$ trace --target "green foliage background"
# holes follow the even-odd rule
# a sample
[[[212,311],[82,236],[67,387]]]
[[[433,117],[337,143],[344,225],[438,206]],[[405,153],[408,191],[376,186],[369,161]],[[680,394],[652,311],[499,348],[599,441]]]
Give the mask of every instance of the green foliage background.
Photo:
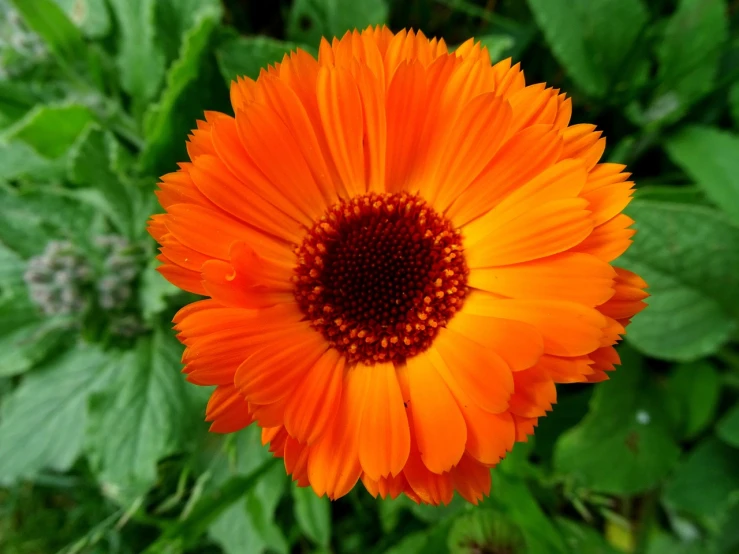
[[[739,552],[739,5],[731,0],[274,0],[0,0],[0,551],[7,554],[63,553],[250,553],[272,552],[403,553],[568,553],[728,554]],[[193,298],[171,287],[154,270],[155,245],[144,232],[146,217],[157,210],[153,193],[157,177],[185,159],[185,136],[206,109],[228,111],[228,82],[237,75],[255,75],[296,45],[315,53],[321,35],[342,35],[347,29],[386,22],[395,30],[412,25],[455,45],[474,35],[499,59],[510,56],[522,62],[529,83],[545,81],[573,95],[575,122],[595,122],[608,136],[607,160],[628,163],[640,190],[627,212],[638,222],[635,245],[618,263],[641,273],[650,285],[650,308],[635,319],[621,352],[624,363],[611,380],[598,386],[573,385],[560,388],[558,404],[530,442],[519,445],[493,472],[493,495],[476,509],[458,500],[443,508],[419,507],[406,500],[376,501],[360,488],[334,504],[295,487],[260,445],[255,428],[227,437],[208,435],[202,416],[209,391],[186,384],[179,373],[181,348],[169,328],[173,311]],[[54,264],[65,248],[75,253],[65,258],[83,279],[54,283],[87,300],[72,312],[43,314],[35,302],[52,284],[33,292],[26,285],[31,266]],[[111,289],[126,291],[125,298],[110,300]],[[123,245],[114,252],[101,236]]]

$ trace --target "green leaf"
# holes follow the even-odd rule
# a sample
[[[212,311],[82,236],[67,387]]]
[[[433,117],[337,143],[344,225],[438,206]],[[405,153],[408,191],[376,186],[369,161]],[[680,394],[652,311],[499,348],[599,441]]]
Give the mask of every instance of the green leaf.
[[[644,29],[648,19],[648,13],[641,0],[527,0],[538,25],[541,29],[554,54],[576,84],[590,96],[603,97],[613,90],[631,86],[630,80],[635,71],[632,64],[639,61],[638,55]]]
[[[220,70],[228,85],[239,76],[245,76],[256,79],[262,69],[273,63],[281,61],[284,55],[297,48],[297,44],[285,42],[261,36],[253,37],[237,37],[220,45],[216,51],[216,56]]]
[[[289,40],[314,47],[318,47],[321,38],[326,37],[329,41],[334,37],[341,37],[348,31],[356,29],[361,30],[371,25],[381,25],[386,23],[388,18],[388,7],[385,0],[296,0],[293,4],[288,16],[286,33]]]
[[[20,13],[29,27],[43,38],[50,50],[58,57],[60,62],[69,67],[74,67],[82,60],[87,59],[87,47],[80,31],[70,20],[54,0],[11,0],[15,7]]]
[[[160,89],[165,72],[165,59],[155,40],[156,29],[155,18],[156,0],[109,0],[120,28],[120,41],[117,60],[122,86],[135,100],[134,110],[137,111],[144,108],[155,96]]]
[[[709,127],[689,126],[667,142],[666,149],[671,159],[685,171],[717,206],[721,208],[737,222],[739,222],[739,155],[739,136]]]
[[[159,172],[175,161],[179,152],[183,152],[187,130],[195,126],[194,119],[206,109],[215,109],[219,107],[206,103],[193,105],[192,101],[198,101],[211,84],[208,64],[203,63],[210,37],[220,18],[220,10],[214,8],[200,10],[198,20],[184,38],[179,58],[174,62],[167,75],[165,88],[158,102],[150,107],[145,116],[144,127],[147,143],[140,157],[141,167],[146,170]],[[193,98],[188,98],[188,91],[193,91]],[[227,90],[223,89],[224,97],[227,97]]]
[[[482,46],[487,48],[491,58],[494,63],[508,57],[511,50],[515,45],[515,40],[513,36],[506,34],[489,34],[476,37],[480,42]]]
[[[244,551],[257,554],[269,550],[287,554],[289,548],[281,530],[274,522],[275,510],[284,492],[287,479],[282,464],[273,464],[241,501],[232,505],[217,518],[213,519],[208,529],[208,535],[223,548],[227,554],[239,554]],[[241,460],[233,469],[238,473],[253,471],[251,467],[256,460],[270,459],[270,455],[260,443],[258,434],[249,429],[240,433],[241,437],[236,446],[236,454]]]
[[[711,354],[727,341],[737,327],[736,319],[739,314],[739,250],[728,245],[739,243],[739,227],[734,226],[719,212],[705,207],[650,201],[633,201],[626,213],[636,220],[637,233],[632,246],[616,263],[641,275],[649,285],[649,307],[636,317],[628,329],[627,341],[648,355],[669,360],[691,361]]]
[[[739,403],[738,401],[718,423],[716,430],[718,436],[727,443],[735,447],[739,448]]]
[[[70,318],[58,317],[45,318],[41,316],[38,309],[29,299],[21,276],[0,298],[0,377],[12,376],[26,372],[57,349],[63,348],[63,342],[70,339]],[[25,265],[18,257],[13,260],[0,256],[0,262],[21,263],[20,268],[21,273]]]
[[[101,38],[105,36],[109,33],[111,25],[110,18],[106,5],[105,0],[54,0],[60,5],[67,15],[80,29],[88,38]]]
[[[321,546],[328,547],[331,539],[331,512],[330,503],[327,497],[318,497],[310,487],[299,487],[293,483],[292,488],[292,494],[294,502],[294,509],[295,517],[302,532],[311,540]]]
[[[113,169],[120,147],[111,133],[102,131],[96,124],[91,124],[86,128],[70,151],[69,160],[69,179],[76,184],[93,188],[101,193],[107,204],[105,212],[116,226],[119,232],[129,237],[133,237],[133,229],[139,227],[138,222],[133,221],[132,191],[127,188],[124,177]]]
[[[697,205],[709,205],[704,193],[699,187],[695,186],[655,185],[640,186],[636,191],[634,198],[638,200],[650,200],[674,203],[681,203]]]
[[[168,331],[158,329],[152,336],[139,339],[134,350],[124,353],[116,372],[118,378],[93,402],[91,434],[89,449],[101,480],[113,495],[128,499],[147,490],[156,479],[158,460],[181,449],[187,442],[191,426],[200,417],[190,404],[185,382],[180,373],[181,347]]]
[[[93,119],[93,115],[86,106],[71,104],[69,105],[49,106],[38,106],[15,124],[6,130],[3,136],[4,141],[16,139],[23,141],[33,148],[38,153],[47,158],[58,158],[68,151],[76,139]]]
[[[664,501],[672,508],[696,517],[705,524],[715,527],[719,521],[722,514],[729,506],[732,496],[739,491],[739,466],[736,462],[739,456],[739,450],[730,447],[713,438],[709,438],[698,445],[678,467],[674,475],[667,485],[664,494]]]
[[[622,364],[607,382],[599,384],[590,402],[590,411],[581,423],[563,434],[557,443],[554,455],[554,466],[557,471],[571,476],[580,485],[597,492],[624,495],[641,493],[657,486],[677,462],[680,451],[673,437],[662,396],[654,388],[643,368],[641,358],[631,350],[621,348]]]
[[[663,105],[659,119],[674,119],[684,113],[691,104],[713,90],[714,81],[722,55],[722,46],[728,38],[727,6],[724,0],[680,0],[678,7],[665,26],[662,40],[656,50],[659,70],[655,81],[658,85],[651,106]]]
[[[164,554],[183,550],[181,546],[190,544],[200,539],[201,535],[232,506],[259,483],[267,472],[274,471],[274,467],[278,467],[284,475],[284,469],[277,460],[269,459],[248,475],[240,475],[230,478],[213,490],[203,495],[185,517],[181,517],[176,523],[169,525],[156,542],[145,550],[143,554]]]
[[[729,106],[731,115],[734,122],[734,127],[739,130],[739,81],[730,88],[729,97]]]
[[[20,478],[31,478],[40,470],[47,467],[59,471],[65,471],[70,468],[82,449],[87,419],[87,400],[91,393],[99,389],[108,379],[110,359],[98,349],[88,346],[78,346],[48,363],[45,368],[27,376],[22,383],[4,403],[0,425],[0,483],[8,486]]]
[[[489,509],[481,509],[463,514],[454,520],[448,535],[447,542],[451,554],[476,554],[480,552],[519,552],[525,550],[525,539],[519,527],[512,523],[501,511]]]
[[[609,545],[601,534],[595,529],[589,526],[581,524],[569,519],[559,517],[554,520],[562,532],[568,548],[568,552],[576,553],[599,554],[618,554],[622,551],[616,549]]]
[[[165,310],[167,306],[167,299],[176,295],[182,292],[177,287],[166,280],[156,269],[160,264],[155,260],[152,261],[143,272],[141,278],[141,284],[139,290],[139,302],[144,320],[148,322],[153,322],[156,316]]]
[[[721,386],[720,377],[716,369],[710,362],[704,360],[693,363],[677,365],[668,382],[669,397],[674,418],[678,423],[681,436],[686,439],[694,438],[712,422],[718,405]]]
[[[27,144],[19,140],[15,140],[5,143],[0,143],[0,181],[13,181],[21,179],[27,179],[39,182],[58,180],[65,174],[65,159],[50,160],[41,156]]]

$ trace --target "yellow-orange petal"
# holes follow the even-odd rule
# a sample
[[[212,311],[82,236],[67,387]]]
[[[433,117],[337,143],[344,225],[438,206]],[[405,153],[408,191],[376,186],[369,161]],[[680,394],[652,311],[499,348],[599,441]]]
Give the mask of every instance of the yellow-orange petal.
[[[359,460],[365,474],[375,480],[390,475],[395,476],[400,473],[407,460],[410,446],[410,428],[394,365],[390,363],[383,363],[373,366],[359,365],[353,370],[367,373],[365,394],[366,402],[361,421],[359,449]]]
[[[310,444],[316,441],[326,428],[335,418],[340,406],[345,372],[345,358],[336,350],[332,348],[326,351],[298,383],[288,400],[285,412],[285,426],[288,432],[300,442]]]
[[[481,463],[491,466],[499,462],[513,446],[515,439],[515,427],[511,413],[505,412],[498,414],[493,414],[481,409],[474,405],[460,406],[467,427],[467,441],[465,449],[468,454]]]
[[[557,398],[556,390],[553,379],[548,372],[537,365],[526,370],[514,373],[514,392],[510,400],[510,413],[520,416],[532,418],[541,416],[551,409]]]
[[[543,339],[540,332],[533,326],[524,322],[468,314],[463,309],[448,323],[447,328],[479,343],[493,351],[505,361],[512,371],[519,371],[534,365],[543,353]]]
[[[410,488],[418,497],[418,501],[433,505],[449,504],[453,498],[454,488],[451,478],[448,472],[438,474],[429,470],[422,460],[421,456],[417,450],[412,447],[407,464],[404,468],[403,474],[407,481]]]
[[[460,461],[450,472],[450,477],[454,488],[462,497],[473,505],[477,505],[484,497],[489,495],[491,486],[491,476],[490,469],[466,454]]]
[[[612,297],[615,273],[611,265],[589,254],[566,252],[544,258],[518,264],[488,268],[476,268],[471,271],[469,277],[469,286],[511,298],[537,298],[575,301],[590,306],[600,305]]]
[[[400,371],[406,373],[410,392],[409,409],[415,437],[423,464],[432,472],[438,474],[448,470],[459,461],[464,451],[467,436],[466,425],[458,407],[448,387],[426,354],[421,354],[407,360],[406,365]]]
[[[210,432],[223,433],[229,433],[237,431],[251,424],[253,420],[249,412],[247,403],[239,391],[232,384],[217,386],[209,399],[206,411],[206,421],[212,422],[210,428]]]

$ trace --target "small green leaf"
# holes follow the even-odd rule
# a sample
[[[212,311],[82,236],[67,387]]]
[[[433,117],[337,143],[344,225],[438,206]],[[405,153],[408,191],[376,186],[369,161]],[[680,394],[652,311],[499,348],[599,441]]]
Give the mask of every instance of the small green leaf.
[[[187,442],[190,424],[199,416],[191,408],[185,388],[187,385],[180,373],[181,347],[168,331],[156,330],[153,336],[140,338],[135,349],[124,354],[116,371],[117,377],[110,387],[95,400],[91,414],[92,422],[89,448],[100,478],[112,493],[125,500],[146,491],[156,479],[156,466],[159,459],[180,449]]]
[[[716,430],[718,436],[727,443],[735,447],[739,448],[739,402],[737,402],[725,415],[718,423]]]
[[[612,375],[610,380],[599,385],[591,400],[589,413],[581,423],[562,435],[556,445],[554,456],[554,468],[562,473],[571,475],[577,483],[594,491],[609,494],[637,494],[655,487],[669,472],[677,461],[680,451],[673,437],[663,399],[648,379],[639,356],[632,351],[622,348],[620,352],[623,363]]]
[[[216,51],[216,55],[220,70],[228,85],[239,76],[244,76],[256,79],[262,69],[276,62],[280,62],[285,54],[297,48],[297,44],[285,42],[261,36],[253,37],[237,37],[220,45]]]
[[[709,127],[689,126],[667,142],[666,149],[671,159],[685,171],[717,206],[721,208],[737,222],[739,222],[739,153],[739,136]]]
[[[734,127],[739,130],[739,81],[730,88],[729,97],[729,104],[730,112],[734,122]]]
[[[58,57],[59,61],[69,67],[75,67],[82,60],[87,59],[87,47],[80,31],[70,20],[54,0],[10,0],[21,14],[29,27],[43,38],[52,52]]]
[[[694,438],[712,422],[718,405],[721,386],[719,374],[713,365],[709,361],[702,360],[694,363],[677,365],[668,383],[669,396],[675,419],[679,425],[681,436],[687,439]]]
[[[732,496],[739,491],[739,466],[736,462],[739,456],[739,451],[713,438],[709,438],[699,444],[679,466],[664,491],[664,501],[671,507],[687,514],[693,515],[706,524],[715,526],[722,514],[728,507]]]
[[[655,185],[648,185],[637,188],[634,198],[638,200],[650,200],[674,203],[681,203],[697,205],[709,205],[704,193],[699,187],[695,186]]]
[[[482,46],[487,48],[493,63],[501,60],[507,57],[514,46],[516,41],[513,36],[506,34],[489,34],[476,37],[480,42]]]
[[[296,519],[300,528],[307,537],[320,546],[328,547],[331,539],[331,512],[329,500],[325,497],[318,497],[310,487],[299,487],[293,484],[292,487],[292,494],[294,502],[294,511]]]
[[[16,139],[23,141],[44,157],[51,158],[58,158],[68,151],[74,142],[89,123],[93,122],[93,116],[89,109],[81,105],[70,104],[57,106],[38,106],[15,124],[6,130],[3,137],[6,141]]]
[[[31,478],[40,470],[47,467],[60,471],[68,470],[82,450],[87,418],[87,400],[90,394],[101,387],[107,381],[109,358],[94,347],[78,346],[48,363],[45,368],[29,375],[4,403],[0,423],[0,483],[7,486],[20,478]]]
[[[160,89],[165,72],[165,59],[155,40],[156,29],[155,22],[155,14],[156,0],[110,0],[114,12],[120,28],[120,42],[117,60],[123,89],[134,97],[136,111],[144,108],[155,96]]]
[[[627,341],[648,355],[669,360],[690,361],[712,354],[729,339],[737,327],[739,312],[739,250],[730,245],[739,244],[739,229],[718,211],[705,207],[643,200],[632,202],[626,213],[636,220],[637,233],[632,246],[616,263],[641,275],[649,285],[649,307],[636,317],[628,329]]]
[[[602,97],[616,88],[629,87],[632,76],[635,72],[634,62],[639,62],[638,52],[643,31],[648,20],[648,13],[641,0],[528,0],[529,7],[553,52],[575,83],[591,96]]]
[[[286,554],[289,550],[287,543],[281,530],[274,521],[274,514],[285,488],[286,479],[284,468],[279,464],[274,464],[240,502],[234,504],[211,524],[208,530],[209,536],[221,546],[227,554],[238,554],[245,552],[259,554],[268,550]]]
[[[139,302],[144,320],[148,322],[153,322],[156,316],[165,310],[167,306],[167,299],[180,293],[180,289],[166,280],[155,268],[160,265],[157,261],[153,260],[143,272],[141,278],[141,284],[139,290]]]
[[[100,38],[104,37],[109,33],[111,25],[110,18],[106,5],[105,0],[55,0],[62,8],[74,24],[76,24],[85,35],[90,38]]]
[[[120,233],[130,237],[133,235],[133,228],[138,227],[138,222],[133,221],[132,191],[127,188],[124,177],[113,169],[116,152],[120,147],[111,133],[102,131],[96,124],[90,124],[82,133],[70,151],[69,160],[69,176],[71,181],[76,184],[93,188],[101,193],[108,205],[105,211]]]
[[[195,126],[194,119],[206,109],[217,109],[211,104],[194,105],[188,103],[186,109],[181,109],[179,102],[191,85],[200,84],[193,92],[195,99],[202,98],[203,90],[209,86],[209,74],[202,60],[206,53],[210,37],[220,18],[220,9],[202,9],[194,25],[184,38],[179,58],[174,62],[167,74],[165,89],[157,103],[151,106],[145,114],[144,127],[147,143],[140,157],[141,167],[152,172],[167,167],[184,147],[187,130]],[[228,95],[224,88],[224,97]]]
[[[59,181],[65,173],[65,158],[51,160],[40,155],[26,143],[19,140],[14,140],[6,143],[0,142],[0,181],[11,181],[27,179],[38,182]]]
[[[693,103],[712,90],[714,81],[722,55],[722,46],[728,37],[727,7],[724,0],[680,0],[678,7],[665,26],[663,37],[657,48],[657,57],[659,64],[659,70],[655,81],[658,85],[651,105],[669,106],[670,109],[662,110],[659,119],[673,119],[683,113]]]
[[[387,23],[388,13],[388,7],[385,0],[296,0],[293,4],[288,16],[287,27],[287,36],[292,41],[309,45],[311,47],[317,47],[322,37],[326,37],[329,41],[334,37],[341,37],[348,31],[356,29],[361,30],[371,25],[381,25]]]

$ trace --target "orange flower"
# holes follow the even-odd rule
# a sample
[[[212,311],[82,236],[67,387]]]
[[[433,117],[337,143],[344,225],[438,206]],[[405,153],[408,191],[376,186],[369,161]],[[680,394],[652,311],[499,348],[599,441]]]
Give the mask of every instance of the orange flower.
[[[564,94],[540,84],[526,86],[522,71],[508,60],[492,65],[487,50],[470,40],[450,55],[444,41],[378,27],[321,43],[318,60],[298,49],[254,80],[240,79],[230,88],[235,117],[208,111],[187,143],[190,161],[162,179],[158,196],[167,213],[152,217],[149,231],[161,245],[161,273],[178,287],[210,298],[184,307],[175,318],[189,382],[216,387],[206,411],[213,432],[234,432],[256,421],[269,448],[298,482],[334,499],[346,494],[360,479],[371,494],[394,497],[403,493],[419,503],[449,503],[455,491],[474,504],[490,491],[490,469],[527,436],[556,401],[555,383],[600,381],[619,361],[614,348],[630,318],[644,307],[644,281],[609,264],[629,247],[632,220],[620,213],[629,201],[633,186],[621,165],[598,163],[605,144],[593,125],[569,125],[571,104]]]

